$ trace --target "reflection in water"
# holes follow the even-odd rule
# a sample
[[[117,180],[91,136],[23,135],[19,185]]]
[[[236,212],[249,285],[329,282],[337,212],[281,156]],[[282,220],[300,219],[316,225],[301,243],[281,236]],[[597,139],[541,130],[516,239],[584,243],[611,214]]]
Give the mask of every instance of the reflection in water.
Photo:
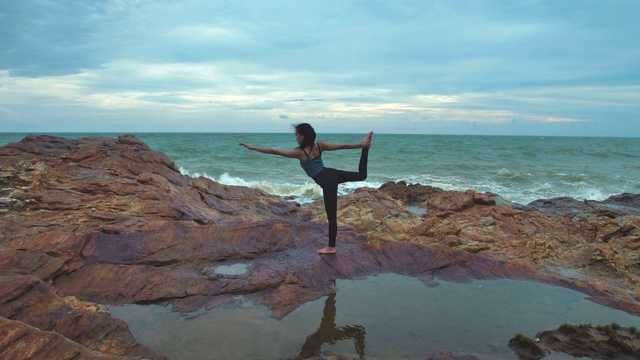
[[[354,341],[356,350],[360,358],[364,360],[365,352],[365,328],[360,325],[348,325],[337,327],[335,322],[336,314],[336,306],[335,293],[329,295],[325,302],[322,320],[318,329],[312,334],[307,337],[297,358],[298,359],[303,359],[320,356],[321,348],[323,344],[335,344],[338,340],[353,339]]]
[[[270,309],[244,297],[233,298],[236,302],[191,314],[188,320],[167,306],[155,305],[130,305],[108,306],[112,316],[126,320],[136,339],[171,360],[282,359],[292,360],[301,357],[313,357],[322,352],[339,353],[364,358],[366,329],[366,358],[416,360],[438,352],[472,354],[483,360],[511,360],[517,357],[508,346],[510,339],[518,332],[533,338],[538,331],[557,328],[564,323],[603,325],[613,323],[640,328],[640,318],[587,301],[585,295],[572,290],[538,283],[505,279],[493,280],[477,280],[469,284],[461,284],[438,280],[439,286],[427,287],[419,279],[393,274],[382,274],[362,280],[337,280],[334,286],[336,294],[303,304],[283,318],[274,318]],[[560,359],[557,354],[547,359]],[[341,312],[335,311],[339,302]]]

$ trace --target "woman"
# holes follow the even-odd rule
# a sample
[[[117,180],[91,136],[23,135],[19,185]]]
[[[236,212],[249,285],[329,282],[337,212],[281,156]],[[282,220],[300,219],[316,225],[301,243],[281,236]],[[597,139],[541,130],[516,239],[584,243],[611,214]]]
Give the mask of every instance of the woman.
[[[317,251],[320,254],[336,254],[337,218],[337,199],[338,185],[345,182],[362,181],[367,178],[367,169],[368,153],[371,143],[373,132],[369,132],[367,136],[360,143],[348,144],[337,144],[322,142],[315,143],[316,133],[312,126],[306,123],[295,125],[296,139],[300,146],[292,150],[286,150],[256,147],[245,143],[239,143],[250,150],[292,158],[299,160],[302,168],[323,190],[325,208],[329,225],[329,242],[328,246]],[[321,152],[345,149],[357,149],[362,148],[358,172],[350,172],[324,167]]]

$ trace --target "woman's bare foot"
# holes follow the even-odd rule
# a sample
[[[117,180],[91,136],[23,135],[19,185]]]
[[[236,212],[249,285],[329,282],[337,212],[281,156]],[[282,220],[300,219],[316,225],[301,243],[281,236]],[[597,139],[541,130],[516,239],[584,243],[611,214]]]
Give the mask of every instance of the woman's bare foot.
[[[361,141],[361,145],[366,148],[370,148],[371,147],[373,131],[372,131],[368,133],[364,140]]]
[[[336,248],[334,247],[325,247],[325,248],[318,250],[317,251],[318,254],[335,254],[336,252]]]

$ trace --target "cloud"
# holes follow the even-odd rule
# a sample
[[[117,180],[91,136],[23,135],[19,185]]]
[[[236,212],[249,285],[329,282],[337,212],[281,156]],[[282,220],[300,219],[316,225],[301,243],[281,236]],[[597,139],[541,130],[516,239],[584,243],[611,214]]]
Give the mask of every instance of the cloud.
[[[62,119],[85,118],[98,114],[107,122],[122,125],[121,117],[148,118],[148,130],[180,128],[184,120],[220,125],[218,118],[237,119],[228,123],[281,121],[284,116],[306,121],[323,121],[339,130],[347,120],[357,126],[375,123],[391,131],[403,131],[402,121],[416,124],[416,132],[432,131],[426,124],[445,122],[452,124],[538,124],[580,126],[590,123],[596,129],[614,118],[627,124],[625,134],[638,127],[640,41],[636,35],[640,29],[635,17],[640,4],[622,1],[607,3],[585,0],[576,12],[575,4],[551,1],[516,2],[490,1],[401,1],[251,2],[194,0],[175,2],[104,1],[92,2],[31,0],[0,2],[0,107],[14,119],[12,127],[20,129],[19,119],[40,119],[23,127],[68,127],[75,122]]]
[[[568,123],[584,121],[585,120],[581,120],[566,118],[552,118],[554,117],[546,119],[546,122],[555,123]]]

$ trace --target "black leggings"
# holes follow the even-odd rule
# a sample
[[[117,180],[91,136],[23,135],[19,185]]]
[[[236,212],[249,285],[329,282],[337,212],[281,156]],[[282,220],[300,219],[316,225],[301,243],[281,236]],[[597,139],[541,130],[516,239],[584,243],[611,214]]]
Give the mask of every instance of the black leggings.
[[[337,201],[338,185],[345,182],[362,181],[367,178],[367,165],[369,148],[363,148],[360,159],[358,172],[351,172],[339,170],[331,168],[324,168],[320,173],[313,177],[315,182],[322,187],[325,207],[329,226],[329,246],[335,248],[337,232]]]

